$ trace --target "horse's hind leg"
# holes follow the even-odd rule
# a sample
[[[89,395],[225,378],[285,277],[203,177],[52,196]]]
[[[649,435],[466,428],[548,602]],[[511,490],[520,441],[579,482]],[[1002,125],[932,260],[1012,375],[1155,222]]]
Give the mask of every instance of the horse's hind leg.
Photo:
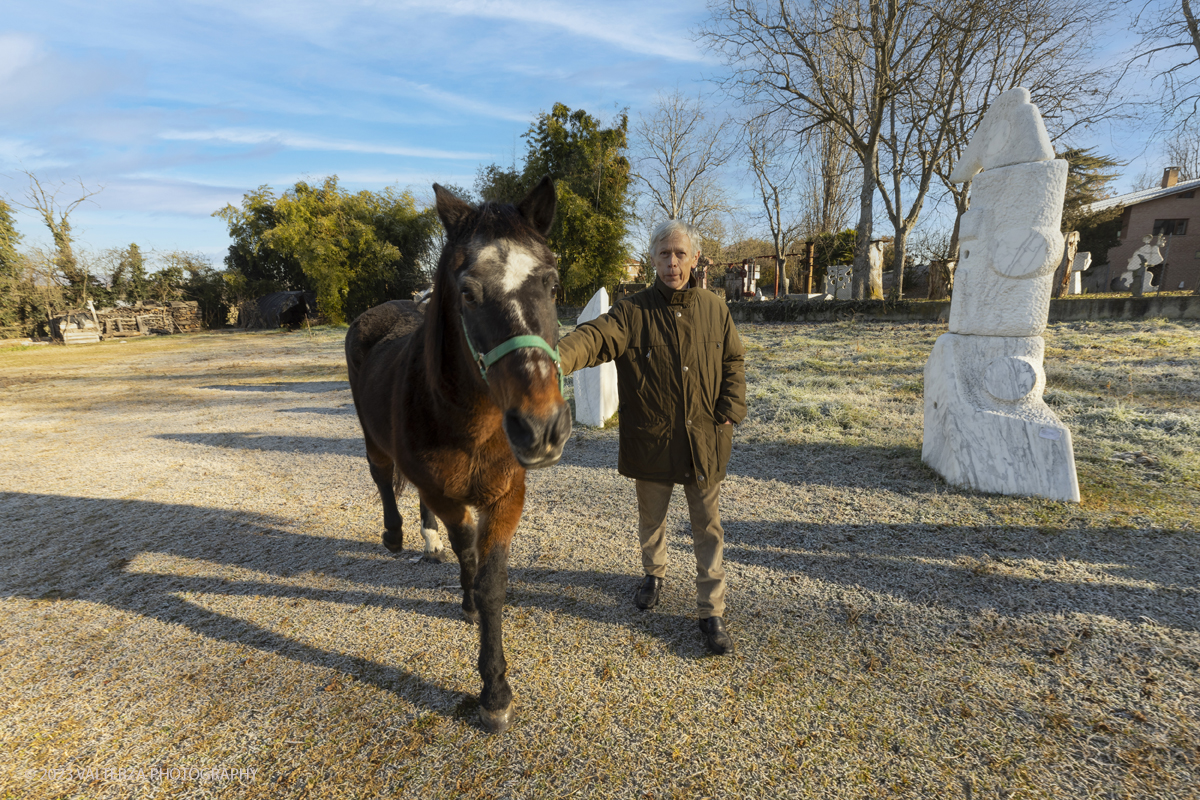
[[[425,542],[425,546],[423,555],[425,560],[440,563],[446,562],[449,557],[439,535],[437,518],[422,499],[420,503],[421,531]]]
[[[368,454],[371,475],[377,487],[383,506],[385,532],[382,537],[383,544],[391,553],[400,552],[403,547],[402,519],[397,506],[397,495],[403,491],[406,481],[397,468],[390,462],[383,466],[378,465]]]

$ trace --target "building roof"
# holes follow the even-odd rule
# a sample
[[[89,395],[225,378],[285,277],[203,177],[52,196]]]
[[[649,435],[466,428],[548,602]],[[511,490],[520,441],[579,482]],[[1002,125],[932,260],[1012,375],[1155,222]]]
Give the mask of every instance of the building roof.
[[[1087,206],[1087,211],[1093,213],[1113,208],[1130,206],[1179,193],[1200,188],[1200,178],[1186,181],[1182,181],[1173,186],[1165,188],[1158,187],[1139,191],[1097,201]]]

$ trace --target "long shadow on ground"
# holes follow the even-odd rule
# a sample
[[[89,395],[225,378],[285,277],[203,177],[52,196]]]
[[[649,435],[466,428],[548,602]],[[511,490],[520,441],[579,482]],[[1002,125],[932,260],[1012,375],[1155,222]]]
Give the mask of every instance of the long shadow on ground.
[[[899,597],[915,604],[936,605],[974,614],[988,608],[1012,618],[1033,613],[1082,612],[1134,623],[1149,620],[1185,631],[1200,631],[1200,543],[1193,532],[1141,532],[1086,529],[1043,532],[1036,528],[998,528],[934,525],[821,525],[790,522],[770,524],[725,520],[725,563],[766,568],[781,585],[801,576]],[[1036,568],[1038,576],[1019,574]]]
[[[416,673],[371,660],[311,646],[243,619],[212,611],[177,596],[186,592],[259,597],[298,597],[416,612],[436,618],[462,619],[458,599],[439,602],[405,599],[367,590],[333,591],[246,580],[136,572],[126,569],[131,559],[142,553],[155,553],[243,568],[283,577],[312,572],[387,586],[403,582],[408,573],[418,577],[414,585],[435,586],[445,582],[450,572],[422,573],[404,559],[370,560],[381,550],[359,542],[298,534],[281,529],[282,521],[269,516],[180,505],[2,492],[0,496],[0,514],[7,520],[0,544],[8,556],[0,567],[0,596],[93,602],[187,628],[202,636],[245,645],[311,665],[341,670],[440,713],[470,696],[427,681]],[[478,635],[464,623],[463,636],[473,638]]]
[[[241,392],[257,392],[261,393],[288,392],[306,394],[313,394],[345,390],[349,390],[349,383],[343,379],[334,381],[300,381],[271,383],[211,385],[196,387],[202,389]]]
[[[180,596],[184,593],[265,598],[298,598],[343,604],[348,608],[367,606],[447,620],[462,620],[457,563],[413,563],[418,551],[408,549],[396,558],[378,558],[385,553],[381,543],[300,534],[286,530],[286,521],[271,516],[182,505],[0,492],[0,515],[6,520],[0,543],[8,558],[0,563],[0,596],[44,600],[76,600],[95,603],[184,627],[201,636],[236,643],[311,665],[344,671],[438,714],[474,697],[426,680],[414,671],[307,644],[244,619],[207,609]],[[512,570],[511,607],[530,607],[611,623],[613,606],[620,602],[623,619],[635,577],[601,572],[528,568]],[[276,581],[143,572],[130,569],[130,562],[140,554],[162,555],[259,572],[282,578],[317,574],[354,582],[357,587],[331,590],[292,585]],[[703,655],[691,620],[660,614],[640,620],[643,632],[672,641],[682,657]],[[444,601],[398,597],[388,590],[397,587],[449,590]],[[599,603],[580,602],[567,596],[566,586],[589,589],[612,600]],[[475,643],[478,633],[463,622],[464,642]],[[409,528],[409,548],[421,540]],[[684,641],[678,632],[693,634]]]
[[[325,453],[342,455],[363,456],[365,463],[364,447],[362,437],[346,438],[322,437],[316,436],[264,434],[248,432],[223,432],[219,433],[200,433],[156,434],[153,438],[218,448],[308,453]]]

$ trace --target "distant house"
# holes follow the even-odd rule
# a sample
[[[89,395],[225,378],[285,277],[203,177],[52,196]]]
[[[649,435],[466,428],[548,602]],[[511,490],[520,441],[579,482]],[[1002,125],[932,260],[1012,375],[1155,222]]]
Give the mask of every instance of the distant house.
[[[1160,187],[1131,193],[1099,201],[1090,205],[1091,212],[1122,207],[1120,244],[1108,251],[1109,267],[1106,280],[1110,281],[1122,274],[1132,255],[1143,245],[1143,236],[1163,234],[1166,242],[1160,251],[1164,258],[1163,290],[1196,289],[1200,283],[1200,179],[1178,182],[1178,167],[1170,167],[1165,170]],[[1104,291],[1109,287],[1095,287]]]
[[[630,257],[626,259],[623,265],[625,276],[624,280],[627,282],[636,281],[641,277],[642,265],[640,259]]]

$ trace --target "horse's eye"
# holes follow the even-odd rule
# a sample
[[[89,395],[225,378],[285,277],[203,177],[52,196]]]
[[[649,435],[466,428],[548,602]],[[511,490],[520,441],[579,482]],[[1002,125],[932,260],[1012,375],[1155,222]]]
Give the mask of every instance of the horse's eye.
[[[462,298],[464,302],[470,305],[474,305],[478,302],[476,296],[470,287],[464,287],[461,292]]]

